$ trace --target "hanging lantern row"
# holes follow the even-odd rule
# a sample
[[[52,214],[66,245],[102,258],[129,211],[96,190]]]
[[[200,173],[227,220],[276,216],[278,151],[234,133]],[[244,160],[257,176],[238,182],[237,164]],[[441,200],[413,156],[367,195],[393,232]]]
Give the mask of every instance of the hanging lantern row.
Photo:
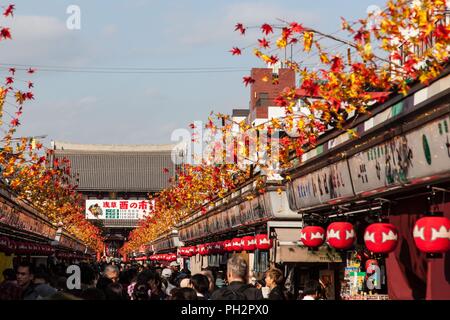
[[[85,255],[81,253],[63,252],[57,252],[56,255],[57,258],[60,259],[69,259],[67,260],[74,259],[83,259],[87,258],[88,255]]]
[[[176,261],[177,259],[177,254],[175,253],[171,253],[167,254],[158,254],[152,255],[149,257],[144,260],[146,260],[148,259],[152,261],[165,261],[169,262]],[[138,261],[140,260],[135,259]]]
[[[0,252],[4,252],[8,254],[27,255],[33,254],[38,255],[43,255],[50,256],[55,253],[55,249],[50,245],[44,244],[40,244],[29,242],[14,241],[6,237],[0,237]]]
[[[255,236],[245,236],[241,238],[234,238],[230,240],[200,244],[196,246],[186,247],[182,247],[177,250],[179,254],[184,257],[190,257],[198,254],[203,256],[217,254],[222,254],[228,252],[255,251],[256,249],[261,250],[268,250],[272,248],[273,242],[272,240],[268,238],[267,234],[259,234]]]
[[[416,223],[413,230],[413,235],[416,246],[421,252],[435,254],[444,253],[450,250],[450,219],[443,217],[430,216],[419,219]],[[330,246],[338,250],[347,250],[351,248],[355,242],[356,236],[355,230],[352,224],[347,222],[335,222],[330,224],[325,233],[325,229],[319,226],[308,226],[303,228],[300,232],[300,239],[304,245],[310,248],[317,248],[327,241]],[[375,223],[368,226],[364,233],[364,241],[367,249],[373,253],[380,254],[386,254],[394,251],[398,243],[398,233],[397,229],[394,225],[387,223]]]

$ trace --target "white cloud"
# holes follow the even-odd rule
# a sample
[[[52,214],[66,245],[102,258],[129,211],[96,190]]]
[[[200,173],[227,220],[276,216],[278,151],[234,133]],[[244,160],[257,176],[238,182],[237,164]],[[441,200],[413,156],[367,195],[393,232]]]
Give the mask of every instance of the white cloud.
[[[2,41],[1,56],[2,63],[39,64],[46,64],[55,65],[59,64],[76,66],[85,63],[89,56],[89,53],[81,38],[80,31],[67,29],[66,22],[51,16],[19,16],[14,17],[11,21],[10,25],[12,36],[12,40],[6,41]]]

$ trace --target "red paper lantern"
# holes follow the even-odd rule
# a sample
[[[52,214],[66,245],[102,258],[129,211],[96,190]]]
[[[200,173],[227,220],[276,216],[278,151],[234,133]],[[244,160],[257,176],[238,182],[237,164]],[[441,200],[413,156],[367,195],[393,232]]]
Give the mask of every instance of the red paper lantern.
[[[239,252],[242,251],[243,243],[242,244],[242,239],[240,238],[233,238],[232,241],[232,245],[233,251]]]
[[[223,243],[224,250],[227,252],[232,252],[233,250],[232,241],[230,240],[225,240]]]
[[[208,243],[207,245],[208,251],[209,249],[209,254],[214,254],[216,253],[215,246],[215,242],[210,242],[212,243]]]
[[[168,260],[166,261],[170,261],[170,262],[178,260],[177,259],[177,255],[174,253],[170,254],[168,254]]]
[[[21,254],[26,254],[28,251],[28,245],[24,242],[16,242],[16,247],[15,252],[20,255]]]
[[[209,255],[213,253],[214,248],[214,244],[212,243],[207,243],[206,246],[206,254]]]
[[[214,253],[217,254],[222,254],[224,253],[223,242],[224,241],[218,241],[220,242],[215,242],[213,246]]]
[[[189,256],[193,256],[197,254],[197,251],[195,246],[191,246],[189,247],[188,248]]]
[[[347,222],[334,222],[329,225],[327,229],[327,240],[331,247],[340,250],[344,250],[348,249],[352,247],[356,237],[355,235],[355,231],[352,224]]]
[[[197,245],[197,250],[200,255],[204,256],[208,254],[207,244],[199,244],[201,245]]]
[[[364,234],[364,238],[365,244],[368,250],[374,253],[378,253],[385,254],[394,251],[397,245],[398,241],[398,232],[395,226],[391,224],[385,223],[374,223],[367,227]]]
[[[188,252],[186,247],[180,247],[178,250],[179,255],[182,256],[188,256]]]
[[[10,242],[8,238],[4,237],[0,237],[0,251],[3,252],[8,252],[10,248]]]
[[[444,217],[430,216],[428,217],[424,217],[418,220],[415,225],[413,231],[413,235],[415,243],[418,249],[422,252],[426,253],[435,254],[444,253],[450,250],[450,219]]]
[[[320,247],[324,242],[325,240],[325,229],[319,226],[307,226],[302,229],[300,233],[300,239],[305,246],[312,248]]]
[[[243,250],[248,251],[254,251],[256,248],[256,240],[254,236],[246,236],[242,238],[243,246]]]
[[[271,238],[270,240],[267,234],[259,234],[255,236],[256,242],[256,248],[260,250],[268,250],[272,248],[273,244],[272,239]]]

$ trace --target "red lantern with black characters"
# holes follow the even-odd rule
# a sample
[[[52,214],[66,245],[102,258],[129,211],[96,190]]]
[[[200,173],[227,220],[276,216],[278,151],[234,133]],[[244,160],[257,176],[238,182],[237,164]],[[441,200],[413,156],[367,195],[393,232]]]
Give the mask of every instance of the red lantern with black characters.
[[[243,250],[248,251],[254,251],[256,248],[256,240],[254,236],[245,236],[242,238],[243,246]]]
[[[334,222],[329,225],[327,229],[327,240],[330,246],[336,249],[340,250],[344,250],[348,249],[352,247],[356,237],[354,228],[352,224],[347,222]]]
[[[223,243],[224,250],[227,252],[232,252],[233,250],[232,241],[230,240],[225,240]]]
[[[271,249],[273,244],[272,239],[269,239],[269,238],[267,234],[259,234],[255,236],[256,242],[256,248],[260,250],[267,250]]]
[[[415,243],[418,249],[422,252],[432,254],[438,254],[447,252],[450,248],[450,219],[445,217],[433,216],[428,216],[417,220],[413,230],[413,235]]]
[[[398,242],[398,232],[395,226],[391,224],[387,223],[374,223],[367,227],[364,234],[364,238],[365,244],[368,250],[374,253],[385,254],[389,253],[395,250]]]
[[[304,245],[311,248],[315,248],[319,247],[324,243],[325,239],[325,229],[319,226],[307,226],[302,229],[300,233],[300,239]]]
[[[242,242],[242,238],[233,238],[232,241],[232,245],[233,251],[239,252],[242,251],[243,244]]]

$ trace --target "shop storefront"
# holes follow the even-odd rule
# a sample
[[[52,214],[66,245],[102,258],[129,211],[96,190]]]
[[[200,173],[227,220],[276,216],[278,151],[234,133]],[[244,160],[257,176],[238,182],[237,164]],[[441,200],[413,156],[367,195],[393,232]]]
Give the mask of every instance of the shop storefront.
[[[450,76],[446,75],[427,88],[417,88],[407,97],[397,97],[374,109],[372,115],[356,123],[355,129],[360,138],[356,140],[334,135],[326,136],[319,141],[319,146],[305,155],[302,164],[288,173],[292,178],[287,184],[290,208],[302,215],[305,227],[312,227],[304,236],[310,247],[330,247],[338,250],[342,261],[337,269],[335,287],[340,292],[335,296],[341,299],[450,299],[449,249],[450,213],[449,193],[450,189],[450,110],[448,103],[450,95]],[[314,243],[312,237],[320,239],[321,244]]]
[[[295,221],[301,217],[289,209],[286,193],[281,185],[275,182],[267,182],[265,186],[266,192],[259,194],[254,183],[249,183],[227,197],[210,204],[208,212],[204,213],[198,212],[194,213],[183,223],[178,226],[180,239],[185,245],[180,251],[189,261],[191,272],[198,272],[206,268],[216,271],[225,271],[228,258],[234,254],[240,254],[249,264],[249,279],[260,280],[264,277],[264,272],[270,268],[270,257],[275,239],[270,238],[268,226],[272,221]],[[296,226],[296,232],[300,232],[297,224]]]
[[[4,189],[0,189],[0,279],[2,271],[8,268],[13,268],[23,261],[27,261],[37,265],[47,265],[60,261],[78,261],[92,259],[92,251],[62,230],[62,228],[58,229],[48,221],[34,209],[26,203],[18,199],[12,194]]]
[[[163,266],[169,266],[170,262],[177,261],[180,263],[181,268],[183,268],[185,261],[177,256],[177,250],[181,245],[178,235],[178,230],[173,230],[165,234],[156,239],[149,244],[150,252],[153,252],[153,254],[148,256],[148,261],[152,261],[157,262]]]

